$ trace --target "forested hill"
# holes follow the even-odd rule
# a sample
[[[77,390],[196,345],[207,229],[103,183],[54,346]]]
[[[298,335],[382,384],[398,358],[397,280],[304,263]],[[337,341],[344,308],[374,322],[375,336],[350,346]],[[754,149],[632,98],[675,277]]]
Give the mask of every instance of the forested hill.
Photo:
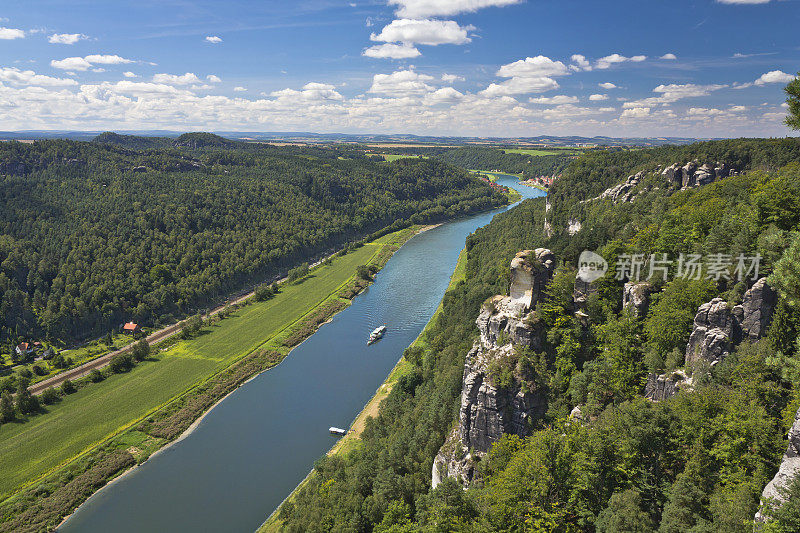
[[[467,240],[466,279],[445,295],[442,312],[418,347],[404,354],[409,366],[362,434],[361,444],[349,454],[322,458],[306,484],[278,513],[286,532],[342,530],[388,532],[437,531],[655,532],[751,532],[762,490],[776,472],[787,447],[786,434],[800,406],[800,325],[798,277],[800,258],[800,140],[723,141],[636,151],[591,153],[580,157],[568,168],[547,212],[544,199],[529,200],[499,216]],[[624,280],[615,279],[619,254],[692,254],[761,255],[760,275],[777,293],[772,320],[757,335],[736,333],[732,309],[742,303],[753,278],[678,277],[675,271],[651,279],[649,308],[623,308]],[[475,321],[482,309],[491,317],[497,310],[491,296],[508,294],[510,261],[519,250],[549,247],[559,265],[531,313],[507,321],[528,332],[532,340],[471,356],[476,379],[464,384],[465,358],[479,337]],[[663,173],[664,167],[692,162],[723,163],[738,169],[709,183],[682,186]],[[515,428],[495,441],[488,453],[446,439],[462,420],[470,420],[473,408],[487,415],[466,433]],[[582,249],[596,250],[610,262],[609,273],[589,288],[576,285],[575,255]],[[447,477],[431,490],[432,468],[436,456],[464,452],[471,469],[468,480]],[[791,498],[766,531],[799,531],[800,483],[791,486]],[[646,385],[661,380],[684,388],[655,402],[644,398]],[[610,195],[583,203],[647,168],[631,189],[636,195]],[[545,217],[560,225],[570,216],[581,216],[582,228],[572,235],[559,225],[551,238],[544,231]],[[703,352],[686,349],[691,337],[709,340]],[[521,334],[513,329],[496,333],[498,346]],[[728,333],[707,332],[728,317]],[[698,314],[698,308],[716,298],[714,310]],[[502,427],[495,417],[509,417],[512,422]],[[717,349],[712,365],[705,357]]]
[[[14,142],[0,143],[0,337],[4,341],[26,339],[63,340],[105,333],[127,318],[155,326],[249,284],[276,275],[323,252],[358,240],[385,227],[440,220],[502,204],[506,198],[464,171],[437,161],[409,160],[378,164],[362,158],[348,159],[324,149],[299,150],[257,145],[240,149],[227,145],[222,149],[199,145],[139,150],[138,139],[117,139],[104,135],[115,144],[51,140],[26,144]]]
[[[534,156],[518,153],[512,153],[496,148],[472,146],[466,146],[445,151],[435,157],[448,163],[468,169],[481,170],[496,170],[513,174],[523,174],[525,179],[540,176],[549,176],[556,175],[563,171],[576,156],[568,152],[563,154]]]

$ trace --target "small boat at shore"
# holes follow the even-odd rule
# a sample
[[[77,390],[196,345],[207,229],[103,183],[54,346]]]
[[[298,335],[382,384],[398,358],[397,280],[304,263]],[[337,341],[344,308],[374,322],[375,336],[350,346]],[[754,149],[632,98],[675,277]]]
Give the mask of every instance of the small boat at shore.
[[[332,435],[338,435],[342,436],[347,434],[347,430],[345,429],[340,428],[336,427],[331,427],[330,426],[329,431]]]
[[[387,329],[386,325],[382,325],[372,331],[367,342],[367,345],[370,345],[377,341],[383,337]]]

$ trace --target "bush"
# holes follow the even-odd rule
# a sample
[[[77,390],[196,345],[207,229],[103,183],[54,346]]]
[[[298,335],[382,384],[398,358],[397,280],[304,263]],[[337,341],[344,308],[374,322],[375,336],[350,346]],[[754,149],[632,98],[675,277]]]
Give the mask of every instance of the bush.
[[[181,339],[189,339],[193,337],[199,333],[202,327],[203,323],[202,319],[199,314],[191,317],[185,321],[180,335]]]
[[[42,366],[37,364],[32,367],[32,369],[34,374],[38,376],[43,376],[48,374],[47,370]]]
[[[131,355],[135,361],[140,362],[147,358],[150,353],[150,346],[146,339],[142,339],[134,344],[131,350]]]
[[[74,393],[77,390],[74,384],[71,380],[67,379],[62,383],[61,388],[62,393],[65,395]]]
[[[135,364],[133,356],[129,353],[122,353],[118,354],[111,358],[109,365],[109,369],[114,373],[121,373],[126,372],[132,369]]]
[[[288,271],[288,279],[290,282],[301,279],[309,274],[309,264],[306,262],[299,266]]]
[[[358,278],[365,280],[371,280],[372,278],[370,268],[366,265],[359,265],[356,270],[356,274]]]
[[[274,295],[271,285],[265,283],[258,286],[255,291],[254,294],[256,301],[265,301],[273,297]]]
[[[53,387],[50,387],[43,391],[40,397],[42,402],[47,405],[52,404],[56,402],[60,399],[59,395]]]
[[[94,383],[98,383],[104,380],[105,378],[104,374],[97,369],[93,369],[89,374],[89,379]]]

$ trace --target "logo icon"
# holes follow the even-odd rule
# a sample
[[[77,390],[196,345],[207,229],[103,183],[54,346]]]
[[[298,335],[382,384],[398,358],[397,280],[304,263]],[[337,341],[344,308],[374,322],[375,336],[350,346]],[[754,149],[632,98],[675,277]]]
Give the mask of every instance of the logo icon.
[[[578,272],[577,277],[583,281],[589,283],[594,281],[604,276],[608,270],[608,263],[603,257],[598,254],[584,249],[579,258],[578,265]]]

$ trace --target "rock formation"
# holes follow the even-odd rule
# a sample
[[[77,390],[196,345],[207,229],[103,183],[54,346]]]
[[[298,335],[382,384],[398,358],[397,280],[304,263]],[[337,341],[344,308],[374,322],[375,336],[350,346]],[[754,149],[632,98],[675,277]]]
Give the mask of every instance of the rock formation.
[[[574,218],[570,218],[568,222],[567,228],[569,235],[574,235],[582,229],[582,223],[578,220]]]
[[[655,288],[648,282],[626,282],[624,286],[623,295],[623,308],[627,308],[631,310],[634,316],[642,318],[646,315],[649,307],[650,297]]]
[[[730,351],[739,338],[739,325],[727,303],[721,298],[716,298],[700,306],[694,320],[693,330],[686,348],[686,365],[690,367],[702,359],[712,365],[722,360]]]
[[[524,388],[515,368],[511,383],[498,383],[492,373],[492,365],[512,360],[516,355],[517,347],[538,347],[541,333],[532,319],[532,312],[555,268],[555,259],[551,251],[541,248],[533,251],[529,250],[518,253],[511,262],[511,282],[509,296],[495,296],[485,304],[476,322],[481,336],[466,357],[458,425],[451,433],[435,458],[432,475],[432,483],[434,487],[446,476],[457,478],[465,486],[471,482],[475,464],[503,434],[528,435],[534,421],[542,416],[546,409],[546,397],[541,393]]]
[[[787,487],[800,473],[800,411],[798,411],[795,417],[794,422],[788,433],[788,446],[780,465],[777,473],[764,489],[761,496],[761,500],[762,506],[768,506],[774,508],[778,508],[785,503],[785,498],[780,489]],[[755,522],[763,522],[767,519],[762,512],[763,508],[755,515]]]
[[[729,353],[733,346],[745,338],[755,341],[766,335],[777,301],[777,294],[767,283],[765,278],[760,278],[744,295],[742,303],[732,309],[719,297],[700,306],[696,315],[693,328],[686,351],[686,364],[690,365],[702,359],[713,365],[717,363]]]
[[[662,401],[676,394],[680,390],[692,390],[692,379],[687,376],[682,370],[677,371],[660,375],[653,373],[649,374],[645,390],[645,398],[655,401]]]
[[[740,324],[743,334],[748,338],[754,341],[765,335],[777,302],[777,294],[767,283],[765,278],[760,278],[744,295],[742,304],[734,307],[733,312]]]
[[[706,185],[718,179],[737,174],[730,166],[725,163],[706,164],[700,165],[696,160],[685,164],[675,163],[660,170],[656,169],[669,183],[673,189],[687,189]],[[641,171],[633,175],[628,176],[623,182],[609,188],[596,197],[586,200],[580,203],[603,199],[609,199],[615,204],[633,202],[641,191],[640,182],[647,172]]]

